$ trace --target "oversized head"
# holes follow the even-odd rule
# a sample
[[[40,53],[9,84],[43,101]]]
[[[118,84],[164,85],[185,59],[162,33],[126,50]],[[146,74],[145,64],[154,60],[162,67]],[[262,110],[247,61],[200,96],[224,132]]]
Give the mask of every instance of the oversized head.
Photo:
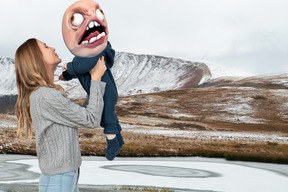
[[[64,41],[69,50],[76,56],[81,57],[93,57],[97,55],[103,51],[107,45],[107,41],[109,32],[108,31],[107,22],[103,11],[97,2],[90,0],[82,0],[73,4],[67,8],[63,17],[62,24],[62,33]]]

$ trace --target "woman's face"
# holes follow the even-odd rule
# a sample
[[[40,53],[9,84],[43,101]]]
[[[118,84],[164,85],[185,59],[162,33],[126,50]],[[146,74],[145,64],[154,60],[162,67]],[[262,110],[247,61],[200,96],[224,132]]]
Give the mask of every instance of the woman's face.
[[[61,60],[55,51],[55,48],[47,46],[45,43],[39,40],[37,40],[37,43],[43,56],[43,58],[45,62],[46,65],[52,67],[50,66],[54,66],[56,67],[61,61]]]

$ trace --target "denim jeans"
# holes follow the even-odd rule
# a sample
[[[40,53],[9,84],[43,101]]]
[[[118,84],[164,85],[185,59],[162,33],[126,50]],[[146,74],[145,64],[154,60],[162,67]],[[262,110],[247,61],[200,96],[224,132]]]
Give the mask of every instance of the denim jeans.
[[[79,173],[80,169],[78,167],[78,170],[73,171],[60,174],[50,175],[41,174],[39,182],[39,192],[79,192],[78,185]]]

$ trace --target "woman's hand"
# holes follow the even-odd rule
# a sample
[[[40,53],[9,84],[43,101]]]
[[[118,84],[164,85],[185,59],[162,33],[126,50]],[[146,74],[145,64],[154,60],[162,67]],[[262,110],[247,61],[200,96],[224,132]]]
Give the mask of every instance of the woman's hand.
[[[106,70],[107,69],[105,63],[104,56],[101,56],[98,61],[94,68],[90,70],[91,80],[96,80],[101,81],[101,78]]]

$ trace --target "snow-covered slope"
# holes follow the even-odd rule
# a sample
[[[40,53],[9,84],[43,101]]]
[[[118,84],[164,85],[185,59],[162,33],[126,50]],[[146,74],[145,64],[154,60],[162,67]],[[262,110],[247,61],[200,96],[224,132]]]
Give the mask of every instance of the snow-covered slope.
[[[211,77],[211,73],[209,69],[205,64],[201,63],[186,61],[179,59],[170,58],[151,55],[138,55],[129,53],[125,53],[121,52],[116,55],[115,60],[115,64],[112,70],[118,89],[120,95],[126,95],[142,93],[147,93],[170,90],[177,89],[185,87],[194,87],[203,82],[207,81]]]
[[[211,72],[211,79],[221,78],[226,77],[237,77],[235,78],[248,77],[256,75],[248,72],[242,71],[241,71],[236,68],[226,67],[228,66],[219,65],[214,63],[208,62],[209,63],[204,63],[208,65]]]
[[[112,70],[118,89],[119,95],[123,96],[127,95],[145,93],[155,92],[178,89],[181,88],[194,87],[206,81],[211,77],[211,73],[208,67],[204,63],[200,63],[171,58],[149,55],[139,55],[128,53],[120,52],[116,54],[115,63]],[[17,94],[15,75],[14,60],[7,58],[0,58],[0,74],[2,78],[0,80],[0,95],[12,95]],[[77,79],[67,82],[58,81],[58,83],[64,87],[70,93],[70,97],[83,97],[85,93],[82,88]],[[58,79],[57,75],[61,74],[61,67],[58,67],[55,73],[55,80]]]
[[[10,58],[4,58],[0,57],[0,96],[3,95],[12,95],[17,94],[17,91],[15,73],[14,60]]]

